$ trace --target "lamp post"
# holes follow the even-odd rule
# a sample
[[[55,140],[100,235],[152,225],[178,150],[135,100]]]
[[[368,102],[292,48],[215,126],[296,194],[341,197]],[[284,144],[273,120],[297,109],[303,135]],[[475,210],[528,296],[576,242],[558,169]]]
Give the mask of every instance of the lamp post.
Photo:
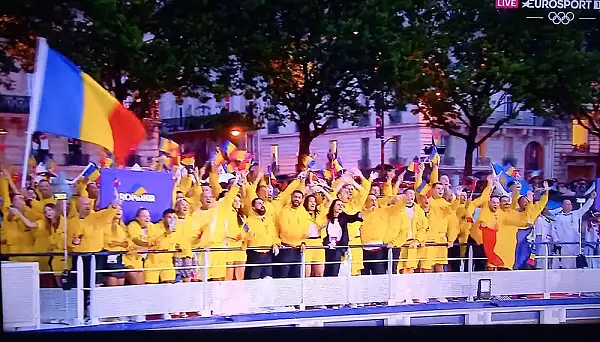
[[[381,141],[380,158],[381,156],[380,165],[380,170],[382,177],[385,173],[385,162],[384,164],[385,158],[385,149],[384,151],[385,145],[389,142],[394,142],[398,141],[395,139],[397,138],[391,137],[385,140],[382,137]]]

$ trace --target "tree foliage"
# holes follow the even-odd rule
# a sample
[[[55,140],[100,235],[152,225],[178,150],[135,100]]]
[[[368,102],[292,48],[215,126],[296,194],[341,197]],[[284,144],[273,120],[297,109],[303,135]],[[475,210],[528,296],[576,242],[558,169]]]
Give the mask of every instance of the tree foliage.
[[[565,86],[562,76],[574,65],[587,57],[579,49],[584,34],[579,28],[566,25],[554,25],[524,18],[525,13],[510,11],[497,11],[492,2],[472,0],[445,0],[436,2],[431,6],[434,18],[431,26],[429,46],[422,51],[423,71],[416,81],[409,84],[412,88],[398,90],[399,96],[408,96],[416,106],[414,112],[422,115],[431,127],[446,131],[449,135],[465,140],[466,146],[464,175],[472,174],[473,151],[500,130],[502,126],[518,116],[519,111],[530,110],[537,115],[550,115]],[[509,95],[514,108],[497,117],[494,113],[504,109]],[[488,126],[484,134],[480,129],[484,126]]]
[[[268,104],[260,119],[279,123],[292,122],[297,125],[300,137],[299,158],[310,153],[310,143],[318,136],[324,133],[334,119],[356,123],[368,112],[370,103],[369,98],[384,85],[375,78],[377,72],[384,72],[391,68],[401,69],[398,74],[410,68],[411,64],[408,60],[416,30],[410,30],[402,25],[403,19],[397,14],[401,9],[410,10],[409,1],[353,1],[339,2],[306,0],[294,1],[265,0],[251,9],[245,8],[236,21],[241,31],[235,34],[235,42],[231,45],[243,71],[243,82],[246,92],[263,95]],[[390,42],[396,44],[392,49],[385,40],[391,37]]]
[[[141,0],[45,1],[24,0],[3,2],[1,11],[9,20],[1,22],[0,31],[5,39],[2,46],[4,51],[10,51],[19,46],[33,48],[37,37],[46,37],[49,45],[69,58],[108,89],[121,101],[135,92],[140,101],[142,114],[149,108],[150,102],[167,90],[182,95],[197,95],[198,89],[206,89],[223,80],[211,77],[210,72],[227,61],[227,54],[219,52],[218,35],[221,31],[212,18],[218,18],[217,7],[213,2],[173,0]],[[11,55],[17,66],[24,68],[31,64],[31,60],[17,55]],[[4,63],[3,68],[11,67],[10,63]]]

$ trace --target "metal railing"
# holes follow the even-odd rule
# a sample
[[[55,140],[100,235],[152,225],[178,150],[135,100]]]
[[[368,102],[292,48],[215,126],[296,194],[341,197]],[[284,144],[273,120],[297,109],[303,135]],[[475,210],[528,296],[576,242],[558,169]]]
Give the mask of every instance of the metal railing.
[[[199,281],[203,284],[201,292],[201,307],[197,307],[197,311],[204,316],[211,315],[209,300],[209,292],[205,284],[223,283],[219,280],[213,282],[209,277],[209,268],[214,267],[223,267],[223,265],[217,266],[211,264],[210,254],[216,252],[238,251],[242,248],[219,247],[192,250],[196,254],[202,254],[203,265],[187,265],[178,267],[174,266],[136,269],[127,268],[114,270],[96,269],[96,257],[130,253],[128,252],[69,253],[67,254],[72,257],[78,271],[71,271],[76,275],[77,311],[75,324],[83,324],[86,310],[91,324],[99,323],[99,317],[95,313],[96,293],[99,289],[96,286],[96,275],[105,273],[171,270],[202,270]],[[249,263],[230,265],[224,267],[243,267],[300,265],[300,280],[301,298],[297,306],[299,310],[306,310],[306,294],[305,282],[312,277],[308,277],[305,273],[305,265],[345,263],[346,267],[350,270],[352,263],[358,263],[352,259],[352,250],[361,250],[365,247],[375,247],[386,248],[386,245],[350,245],[334,247],[347,249],[351,252],[346,254],[346,259],[341,261],[329,261],[313,263],[306,261],[306,253],[301,251],[301,260],[297,262],[287,263],[251,264]],[[387,277],[387,305],[395,305],[393,277],[410,277],[410,274],[395,275],[393,268],[395,262],[413,261],[423,259],[393,258],[393,248],[388,248],[386,258],[378,260],[360,260],[362,264],[386,262],[387,266],[386,274],[381,276]],[[466,265],[466,272],[461,272],[463,275],[468,272],[468,288],[465,293],[467,301],[474,301],[474,278],[476,274],[481,273],[474,270],[474,261],[479,260],[487,260],[487,258],[474,258],[472,244],[454,244],[453,247],[468,245],[468,257],[452,258],[444,258],[444,260],[453,261],[459,260]],[[558,258],[574,258],[578,256],[564,256],[550,255],[550,246],[556,243],[535,243],[543,247],[544,253],[535,259],[546,259],[541,271],[543,275],[543,298],[550,298],[548,279],[549,266],[547,260]],[[346,299],[344,304],[352,304],[351,288],[351,279],[355,278],[349,270],[345,276]],[[3,256],[13,257],[26,256],[34,257],[53,256],[64,256],[64,253],[22,253],[20,254],[4,254]],[[90,256],[89,265],[89,287],[84,287],[84,269],[83,256]],[[144,251],[140,250],[135,253],[159,254],[164,253],[177,253],[181,250],[159,251]],[[313,246],[307,246],[305,250],[326,249],[331,247]],[[426,243],[426,247],[444,246],[449,248],[448,244]],[[272,247],[264,247],[260,248],[248,248],[244,250],[258,250],[263,251]],[[89,303],[86,309],[85,293],[89,293]],[[57,274],[57,270],[45,272],[39,274]],[[125,286],[129,288],[139,286],[153,286],[149,284]],[[105,290],[113,290],[121,286],[107,287]],[[579,242],[563,243],[559,245],[579,244]],[[408,244],[399,248],[409,248]],[[599,256],[588,256],[592,258]]]

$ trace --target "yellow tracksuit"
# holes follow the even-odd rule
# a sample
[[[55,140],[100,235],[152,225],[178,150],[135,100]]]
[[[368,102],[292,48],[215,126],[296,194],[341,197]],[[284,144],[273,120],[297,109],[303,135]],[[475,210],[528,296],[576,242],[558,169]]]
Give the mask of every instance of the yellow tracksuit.
[[[273,245],[279,245],[280,241],[278,237],[276,228],[272,221],[265,217],[255,215],[249,217],[247,222],[248,228],[248,248],[264,248],[264,250],[257,250],[257,252],[270,252]]]
[[[239,192],[240,188],[238,185],[234,185],[220,201],[216,205],[216,209],[210,215],[207,222],[203,222],[202,234],[199,245],[202,248],[222,248],[226,247],[228,232],[228,220],[233,204],[235,198]],[[215,251],[208,253],[209,263],[209,279],[218,279],[225,278],[228,255],[228,251]],[[203,266],[205,253],[201,253],[199,260],[199,264]]]
[[[20,218],[16,216],[9,218],[10,214],[6,214],[3,218],[2,227],[6,241],[7,253],[34,253],[34,245],[36,229],[28,228]],[[35,262],[39,261],[39,257],[20,256],[22,257],[11,257],[10,261],[31,262]],[[26,208],[24,215],[29,221],[35,221],[35,218],[39,216],[30,209],[32,208]]]
[[[81,244],[73,246],[73,252],[100,252],[104,247],[104,230],[107,226],[112,224],[112,220],[116,214],[117,210],[109,205],[109,208],[96,212],[91,212],[86,218],[82,219],[79,217],[72,217],[68,219],[68,224],[69,242],[71,243],[74,238],[81,236]]]
[[[151,231],[153,224],[149,222],[145,229],[142,228],[138,222],[134,220],[130,222],[127,228],[128,237],[132,241],[132,245],[129,249],[130,253],[124,256],[123,261],[126,268],[135,269],[144,269],[144,263],[143,256],[135,251],[137,250],[141,250],[145,249],[145,247],[134,245],[133,240],[137,239],[143,241],[149,241],[149,238],[152,233]]]
[[[144,271],[145,283],[155,284],[161,282],[172,282],[176,279],[176,274],[173,263],[173,259],[174,253],[149,253],[144,266],[146,269],[159,268],[166,268],[162,270],[148,270]],[[174,250],[181,245],[182,242],[181,235],[176,232],[170,232],[165,226],[165,222],[161,220],[161,221],[154,225],[150,226],[148,240],[153,246],[149,249],[154,251],[165,250]]]
[[[229,251],[227,254],[227,264],[241,263],[245,263],[247,258],[246,256],[246,252],[243,248],[246,240],[246,231],[243,229],[246,224],[246,218],[244,217],[241,218],[241,223],[238,219],[238,212],[232,207],[227,218],[227,242],[229,247],[236,248],[242,248],[242,250],[237,251]]]
[[[312,223],[312,220],[310,216],[303,207],[294,208],[290,205],[286,205],[278,211],[275,221],[278,236],[281,242],[281,244],[290,247],[299,247],[302,243],[306,243],[310,227]]]
[[[39,253],[54,252],[63,253],[65,248],[64,237],[64,223],[65,218],[60,217],[58,225],[56,228],[50,227],[46,219],[38,220],[36,223],[37,227],[35,230],[35,240],[33,249],[35,253]],[[40,267],[40,271],[56,271],[55,275],[60,275],[65,268],[65,260],[64,256],[55,256],[51,257],[37,257]],[[70,257],[66,267],[68,270],[71,266]]]
[[[412,207],[412,219],[409,214],[410,208],[404,205],[400,206],[400,210],[394,212],[390,217],[390,226],[394,225],[396,227],[391,233],[388,238],[388,243],[392,244],[396,247],[401,247],[400,256],[401,261],[398,268],[413,269],[417,268],[419,260],[418,252],[419,248],[414,248],[402,247],[414,241],[421,243],[426,242],[427,238],[427,219],[423,210],[416,202]]]

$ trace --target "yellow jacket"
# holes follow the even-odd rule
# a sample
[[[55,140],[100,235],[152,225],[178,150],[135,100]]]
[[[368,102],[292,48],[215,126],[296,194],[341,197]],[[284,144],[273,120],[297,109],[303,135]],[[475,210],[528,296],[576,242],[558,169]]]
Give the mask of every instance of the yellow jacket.
[[[360,230],[360,237],[363,245],[380,243],[384,243],[390,222],[390,217],[392,212],[387,205],[383,207],[377,207],[374,209],[364,209],[362,212],[363,221]]]
[[[199,229],[194,226],[194,222],[191,216],[188,215],[182,218],[178,217],[176,224],[175,232],[178,236],[178,246],[182,251],[182,253],[176,253],[174,257],[182,258],[186,257],[193,258],[192,246],[195,240],[199,234]]]
[[[200,241],[200,246],[203,247],[216,245],[220,246],[224,244],[226,240],[228,227],[228,221],[227,219],[230,214],[233,203],[240,189],[238,185],[234,185],[216,205],[216,210],[210,217],[208,222],[203,222],[203,228],[201,228],[202,234]]]
[[[34,245],[36,232],[36,228],[32,229],[28,227],[17,215],[9,218],[10,214],[6,212],[3,218],[1,230],[3,231],[4,238],[6,245],[2,246],[4,253],[34,253]],[[37,215],[31,208],[26,208],[24,215],[29,221],[36,221]]]
[[[414,210],[412,220],[408,214],[406,206],[402,204],[399,209],[395,211],[393,215],[390,216],[390,223],[386,238],[386,243],[392,244],[396,247],[400,247],[406,244],[410,241],[415,240],[420,243],[428,241],[428,221],[424,211],[417,203],[413,204]]]
[[[242,247],[246,238],[246,233],[244,229],[246,222],[246,217],[241,218],[241,224],[238,219],[238,212],[232,207],[228,216],[227,217],[228,222],[227,227],[227,235],[228,247]]]
[[[114,252],[127,251],[130,244],[134,243],[130,241],[125,225],[122,223],[115,224],[113,221],[111,224],[106,226],[104,233],[104,249],[108,251]],[[113,242],[127,242],[127,247],[118,246],[110,247],[108,243]]]
[[[290,205],[287,205],[279,210],[276,216],[275,224],[279,238],[282,244],[293,247],[297,247],[306,242],[310,227],[313,222],[307,211],[302,207],[294,208]]]
[[[272,221],[265,217],[260,217],[256,215],[249,217],[247,222],[248,230],[247,234],[248,248],[265,247],[265,251],[271,250],[273,245],[279,245],[280,242],[278,238],[276,229]]]
[[[156,251],[171,251],[181,247],[181,244],[187,245],[182,241],[180,233],[175,230],[174,232],[170,232],[165,226],[165,222],[162,220],[157,223],[150,226],[148,240],[152,245],[149,250]],[[151,265],[168,267],[173,265],[172,259],[175,253],[149,253],[146,262],[146,266]],[[188,248],[187,252],[189,253],[189,244],[183,248]]]
[[[106,228],[111,225],[113,219],[116,214],[117,210],[109,206],[108,208],[97,212],[91,212],[86,218],[82,219],[77,216],[68,219],[68,231],[70,236],[69,243],[71,243],[74,238],[81,236],[82,238],[80,245],[73,245],[73,252],[99,252],[105,247],[104,238],[104,233]]]

